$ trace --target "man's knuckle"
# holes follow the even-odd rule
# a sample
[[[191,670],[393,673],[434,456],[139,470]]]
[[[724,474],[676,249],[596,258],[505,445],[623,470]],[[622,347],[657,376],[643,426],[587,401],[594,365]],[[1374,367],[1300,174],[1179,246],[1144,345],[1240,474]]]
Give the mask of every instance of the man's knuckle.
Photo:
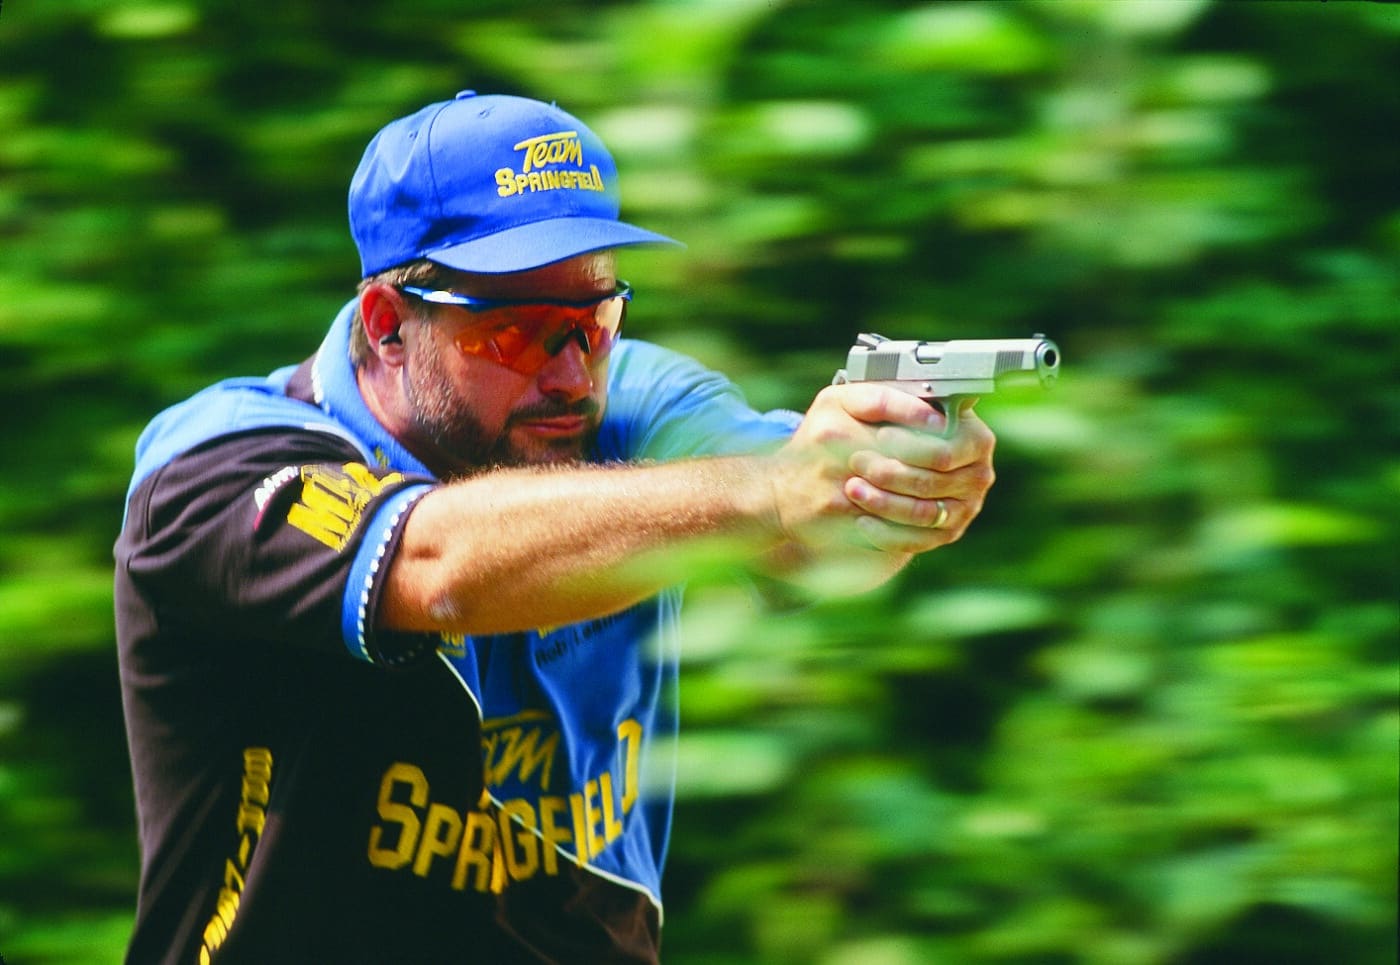
[[[815,421],[811,426],[809,431],[811,439],[820,446],[831,446],[844,440],[848,436],[845,427],[836,420],[823,418]]]
[[[920,471],[905,471],[900,480],[901,491],[917,500],[930,500],[935,498],[938,494],[939,487],[937,483],[937,477],[929,473]]]
[[[914,502],[911,512],[912,519],[915,524],[922,527],[929,527],[943,514],[943,507],[938,500],[928,499],[921,499]]]
[[[887,515],[891,510],[891,500],[884,490],[877,488],[870,488],[861,500],[862,506],[867,510],[878,515]]]
[[[867,477],[874,484],[884,489],[893,490],[900,487],[902,474],[901,467],[886,461],[872,462],[869,467],[870,471]]]

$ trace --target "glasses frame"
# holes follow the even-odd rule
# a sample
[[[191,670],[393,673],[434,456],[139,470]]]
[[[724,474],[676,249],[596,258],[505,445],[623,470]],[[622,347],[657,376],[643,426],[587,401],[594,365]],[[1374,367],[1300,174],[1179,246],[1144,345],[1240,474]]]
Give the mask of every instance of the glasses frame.
[[[577,312],[594,308],[592,325],[576,318],[544,330],[548,334],[532,337],[534,351],[528,343],[510,350],[504,347],[496,335],[478,340],[469,348],[462,339],[472,328],[458,333],[453,341],[464,354],[484,359],[526,376],[534,376],[572,340],[576,340],[586,355],[595,355],[592,332],[607,332],[604,343],[596,354],[605,358],[625,323],[627,304],[632,300],[633,290],[627,281],[619,280],[611,293],[583,300],[537,298],[523,299],[494,299],[465,295],[458,292],[407,285],[396,286],[402,291],[427,303],[463,308],[476,316],[513,309],[567,309]],[[600,306],[616,300],[622,302],[615,325],[605,326],[597,323]],[[516,327],[512,324],[503,328],[503,332]]]
[[[401,290],[429,303],[447,305],[464,308],[472,312],[485,312],[504,308],[534,306],[552,306],[572,308],[588,308],[616,298],[631,302],[634,292],[628,281],[618,280],[616,288],[611,293],[583,300],[568,300],[543,298],[513,299],[494,299],[465,295],[450,290],[430,289],[407,285],[398,286]]]

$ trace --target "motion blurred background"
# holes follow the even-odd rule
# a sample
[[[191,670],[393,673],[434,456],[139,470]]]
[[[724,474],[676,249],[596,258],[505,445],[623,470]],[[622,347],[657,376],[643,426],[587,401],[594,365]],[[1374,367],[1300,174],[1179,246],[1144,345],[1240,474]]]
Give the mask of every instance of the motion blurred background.
[[[732,373],[757,405],[804,408],[862,330],[906,338],[1054,336],[1066,361],[1059,387],[986,398],[979,410],[998,432],[1000,478],[981,520],[963,543],[925,558],[879,595],[768,618],[741,587],[701,579],[689,609],[677,828],[667,879],[666,961],[679,965],[981,963],[1378,963],[1395,961],[1400,603],[1396,502],[1400,497],[1400,7],[1365,2],[724,0],[310,2],[11,0],[0,13],[0,395],[5,413],[0,501],[0,951],[12,965],[116,962],[131,922],[138,861],[110,617],[111,556],[137,432],[156,410],[220,376],[263,373],[311,353],[359,274],[344,217],[346,185],[366,141],[387,120],[465,88],[554,99],[599,130],[620,161],[625,216],[689,242],[684,253],[626,253],[620,269],[638,288],[631,329]]]

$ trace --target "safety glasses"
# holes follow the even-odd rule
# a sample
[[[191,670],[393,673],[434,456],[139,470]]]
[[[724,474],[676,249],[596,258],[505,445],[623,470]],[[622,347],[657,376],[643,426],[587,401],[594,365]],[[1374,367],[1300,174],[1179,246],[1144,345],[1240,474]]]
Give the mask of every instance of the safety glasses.
[[[584,301],[487,299],[464,295],[450,291],[401,286],[401,290],[426,302],[464,308],[474,316],[473,323],[459,332],[454,339],[457,348],[465,354],[485,359],[527,376],[536,374],[573,339],[583,351],[595,359],[606,358],[619,334],[634,290],[621,280],[611,294]]]

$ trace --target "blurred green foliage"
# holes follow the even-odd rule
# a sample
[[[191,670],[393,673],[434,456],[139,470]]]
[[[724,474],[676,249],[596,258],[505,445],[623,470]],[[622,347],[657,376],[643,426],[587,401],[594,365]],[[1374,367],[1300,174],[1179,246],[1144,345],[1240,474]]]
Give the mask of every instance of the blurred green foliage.
[[[929,338],[1053,334],[1065,352],[1065,377],[1051,396],[1008,394],[981,405],[1000,437],[998,487],[972,534],[874,595],[774,618],[737,588],[705,582],[691,593],[677,833],[667,877],[669,963],[1375,963],[1395,961],[1400,607],[1397,531],[1400,326],[1400,9],[1380,3],[1032,0],[1015,3],[727,0],[518,3],[19,0],[0,13],[0,376],[8,467],[0,497],[0,951],[16,963],[114,962],[133,907],[137,856],[110,627],[110,557],[136,433],[155,410],[219,376],[263,372],[310,353],[358,272],[343,216],[345,186],[366,140],[386,120],[466,87],[552,98],[592,123],[618,154],[628,216],[688,241],[686,253],[627,253],[624,272],[639,285],[635,330],[732,372],[757,404],[801,407],[839,364],[856,331]]]

